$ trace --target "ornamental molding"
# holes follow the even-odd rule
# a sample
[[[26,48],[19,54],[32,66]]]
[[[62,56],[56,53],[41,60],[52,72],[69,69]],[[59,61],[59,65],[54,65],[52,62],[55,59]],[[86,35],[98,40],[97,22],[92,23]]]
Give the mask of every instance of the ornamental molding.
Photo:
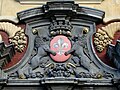
[[[13,16],[0,16],[0,20],[1,22],[6,21],[11,22],[17,24],[19,21],[17,17]]]

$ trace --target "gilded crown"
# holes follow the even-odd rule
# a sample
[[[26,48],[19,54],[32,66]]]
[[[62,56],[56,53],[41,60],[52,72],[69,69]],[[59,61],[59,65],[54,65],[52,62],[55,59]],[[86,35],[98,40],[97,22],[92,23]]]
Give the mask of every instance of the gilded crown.
[[[60,34],[67,35],[71,35],[71,31],[73,27],[72,26],[69,20],[68,19],[66,20],[65,18],[61,18],[56,20],[55,21],[54,19],[50,25],[50,27],[49,27],[51,35],[56,35]]]
[[[51,32],[53,30],[64,30],[71,31],[72,27],[71,23],[67,20],[62,21],[64,20],[60,21],[61,20],[57,21],[55,20],[51,23],[50,28]]]

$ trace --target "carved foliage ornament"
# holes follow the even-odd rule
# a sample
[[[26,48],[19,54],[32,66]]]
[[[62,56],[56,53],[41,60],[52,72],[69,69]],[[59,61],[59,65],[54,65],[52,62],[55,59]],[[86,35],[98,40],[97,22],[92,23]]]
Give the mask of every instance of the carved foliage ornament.
[[[25,48],[27,43],[27,39],[24,33],[24,31],[21,27],[17,27],[17,26],[11,23],[7,22],[1,22],[0,25],[0,30],[1,30],[7,33],[9,37],[9,42],[15,45],[15,49],[18,51],[22,52],[24,48]],[[2,37],[0,34],[0,43],[2,41]]]
[[[0,22],[0,67],[2,68],[7,66],[5,65],[7,65],[12,62],[14,56],[17,55],[16,52],[21,52],[19,53],[23,52],[24,48],[26,47],[27,41],[27,37],[25,36],[24,29],[23,29],[12,23],[8,22]]]
[[[99,28],[95,34],[94,41],[95,46],[98,51],[101,52],[105,49],[105,47],[109,45],[110,43],[111,45],[111,43],[114,38],[114,34],[118,31],[120,31],[120,22],[113,22],[115,23],[111,23],[104,27]]]
[[[18,18],[19,16],[20,21],[25,21],[27,20],[28,25],[26,30],[27,34],[28,35],[30,40],[29,47],[29,52],[26,52],[26,54],[29,54],[28,68],[23,67],[17,71],[18,76],[22,78],[44,78],[63,77],[67,77],[82,78],[80,77],[89,78],[98,78],[103,77],[101,78],[106,78],[105,76],[107,72],[100,69],[98,64],[94,63],[97,62],[96,57],[91,55],[95,54],[92,47],[92,43],[89,42],[93,39],[91,37],[94,32],[94,24],[92,23],[102,21],[103,16],[104,12],[97,10],[90,9],[88,8],[80,7],[76,4],[73,3],[75,2],[67,2],[69,3],[62,1],[64,2],[49,2],[41,8],[37,8],[28,10],[21,12],[18,13]],[[46,13],[46,18],[49,20],[44,21],[35,18],[34,16],[44,17],[43,14]],[[104,37],[109,39],[107,32],[102,32],[102,30],[98,30],[101,34],[106,36],[100,38],[100,40],[104,40]],[[33,18],[36,20],[32,22],[27,19],[30,19]],[[82,15],[88,17],[84,20],[85,19],[80,16]],[[96,34],[96,39],[100,36]],[[89,16],[89,13],[92,13],[91,16],[93,17]],[[79,16],[77,17],[70,17],[72,16]],[[111,72],[109,76],[112,77]],[[91,23],[87,22],[89,21],[93,22]],[[69,11],[68,13],[64,11]],[[43,23],[43,21],[46,22],[47,23]],[[57,4],[57,9],[56,7]]]
[[[17,32],[21,30],[21,28],[14,25],[14,24],[7,22],[0,22],[0,29],[6,32],[9,36],[9,38],[13,37],[15,34]]]

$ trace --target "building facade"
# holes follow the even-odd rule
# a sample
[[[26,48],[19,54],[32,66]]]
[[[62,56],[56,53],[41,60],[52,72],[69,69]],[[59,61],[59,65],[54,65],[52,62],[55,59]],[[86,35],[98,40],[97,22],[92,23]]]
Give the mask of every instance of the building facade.
[[[103,90],[120,90],[120,46],[120,31],[120,1],[118,0],[64,0],[53,0],[49,1],[37,0],[1,0],[0,3],[0,65],[0,90],[21,90],[19,89],[28,90]]]

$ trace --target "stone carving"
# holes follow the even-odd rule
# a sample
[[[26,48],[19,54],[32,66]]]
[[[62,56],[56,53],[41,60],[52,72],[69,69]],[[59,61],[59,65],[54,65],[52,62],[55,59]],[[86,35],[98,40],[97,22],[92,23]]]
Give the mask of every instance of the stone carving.
[[[101,28],[101,29],[105,31],[111,39],[114,39],[114,34],[118,31],[120,30],[120,22],[113,22],[115,23],[111,23],[106,26]]]
[[[120,71],[120,40],[117,40],[116,45],[110,44],[108,47],[107,51],[107,55],[110,59],[111,60],[113,61],[117,69]]]
[[[11,44],[7,46],[3,43],[5,42],[1,42],[0,45],[0,67],[2,67],[9,63],[10,62],[12,57],[13,57],[15,53],[14,46]]]
[[[26,19],[23,17],[31,17],[32,15],[36,16],[35,15],[43,14],[42,8],[40,6],[39,8],[35,8],[30,10],[26,10],[28,11],[26,12],[17,13],[21,20]],[[30,16],[28,16],[29,13]]]
[[[107,45],[110,44],[111,44],[112,40],[111,38],[110,40],[110,38],[106,32],[100,29],[99,28],[96,34],[95,32],[94,42],[95,46],[97,50],[97,51],[102,52]]]
[[[66,65],[64,64],[56,64],[56,65],[51,68],[52,69],[48,68],[45,73],[49,76],[47,77],[70,77],[72,73],[73,75],[74,73],[73,71],[72,68],[68,67],[70,68],[66,67]]]
[[[9,36],[9,38],[13,37],[14,36],[16,32],[21,30],[21,27],[18,27],[11,23],[7,22],[0,22],[0,30],[2,30],[6,32]]]
[[[49,47],[45,41],[43,43],[43,36],[37,36],[35,39],[35,47],[36,53],[30,61],[30,67],[33,68],[28,70],[31,70],[27,72],[29,72],[29,75],[26,74],[25,76],[28,76],[25,78],[29,77],[34,78],[40,77],[38,78],[47,77],[69,77],[73,75],[76,77],[83,78],[99,78],[106,77],[102,73],[89,58],[90,58],[88,54],[86,53],[85,52],[84,48],[86,48],[86,44],[85,44],[86,39],[86,35],[82,35],[84,36],[76,36],[72,39],[73,45],[72,49],[64,54],[67,55],[71,53],[72,53],[73,56],[72,57],[68,62],[60,63],[51,62],[50,55],[49,57],[50,53],[53,53],[55,55],[53,52],[54,51],[49,50],[49,48],[47,47]],[[83,72],[81,71],[76,70],[81,67],[84,68]],[[19,76],[23,76],[21,78],[25,77],[24,76],[22,72],[20,71],[18,71],[22,73],[19,73]],[[43,70],[42,74],[40,69],[41,67],[44,71]],[[39,71],[36,71],[36,68],[39,68]],[[82,43],[79,42],[79,40],[83,40],[82,41]],[[107,75],[106,75],[107,78],[109,76]],[[78,38],[80,39],[78,40],[77,40]],[[47,52],[46,50],[47,48]],[[38,75],[39,73],[39,77]]]
[[[114,34],[118,31],[120,30],[120,22],[115,22],[110,24],[109,24],[106,26],[98,29],[97,33],[95,33],[94,42],[95,45],[97,50],[100,52],[102,52],[107,45],[110,44],[111,44],[112,40],[113,38],[114,40]]]
[[[70,57],[71,55],[70,54],[66,56],[64,54],[65,52],[71,49],[71,42],[66,36],[62,35],[58,35],[54,37],[53,38],[50,42],[50,49],[56,52],[56,55],[55,56],[51,55],[50,55],[53,60],[57,62],[63,62],[67,61]]]
[[[15,48],[18,52],[23,52],[24,48],[26,47],[27,41],[27,37],[26,37],[23,29],[17,32],[16,33],[14,36],[15,37],[9,38],[10,43],[14,44]]]
[[[7,81],[7,75],[3,70],[0,65],[0,83],[1,84],[5,84]],[[2,89],[1,86],[0,84],[0,87],[0,89]]]
[[[74,40],[74,43],[73,43],[72,49],[65,53],[65,55],[71,54],[72,52],[73,56],[75,56],[79,58],[80,61],[80,64],[82,67],[86,68],[90,73],[96,73],[99,72],[99,69],[93,63],[90,59],[89,56],[88,56],[85,54],[84,49],[86,44],[85,44],[86,42],[84,42],[85,40],[84,39],[82,40],[83,41],[83,43],[80,43],[80,41],[79,38],[82,38],[83,36],[82,37],[79,37],[79,36],[74,37],[77,39],[78,38],[78,40]],[[81,45],[81,44],[83,44]]]
[[[43,41],[43,36],[37,36],[35,39],[35,49],[37,53],[32,59],[31,58],[30,64],[33,70],[34,69],[38,66],[39,66],[39,65],[42,60],[41,59],[46,56],[48,55],[48,53],[53,55],[57,55],[56,54],[54,51],[50,50],[49,46],[47,46],[49,45],[44,42],[46,41]],[[46,37],[46,39],[47,39],[47,38]]]
[[[23,50],[26,46],[27,42],[27,38],[24,33],[24,30],[20,27],[18,27],[11,23],[7,22],[1,22],[0,25],[0,30],[4,31],[9,35],[9,39],[10,43],[14,44],[16,50],[20,52],[24,51]],[[0,34],[0,36],[0,43],[1,41],[2,39]]]
[[[0,16],[0,21],[7,21],[12,22],[16,24],[20,22],[19,21],[17,17],[15,16]]]
[[[71,32],[72,30],[72,26],[68,19],[68,17],[66,21],[65,16],[58,16],[60,17],[55,16],[56,20],[53,20],[49,27],[50,33],[50,35],[42,36],[44,35],[40,34],[39,29],[33,29],[32,32],[36,36],[34,40],[34,46],[33,53],[31,56],[29,64],[30,65],[27,71],[26,71],[27,73],[23,72],[25,71],[18,70],[19,78],[33,78],[40,77],[38,78],[45,77],[70,77],[72,76],[77,77],[81,77],[81,75],[80,73],[84,72],[87,76],[84,78],[93,78],[93,75],[94,77],[95,78],[99,78],[102,73],[99,71],[98,67],[96,67],[95,63],[94,63],[90,60],[90,56],[88,51],[86,39],[87,39],[87,34],[89,33],[89,29],[87,27],[83,27],[82,31],[80,31],[84,33],[80,34],[76,33],[78,35],[73,36]],[[61,47],[59,52],[59,54],[63,54],[66,56],[67,56],[72,53],[72,56],[67,59],[67,61],[65,60],[64,62],[56,63],[56,61],[51,58],[52,55],[55,56],[57,52],[53,51],[54,49],[51,50],[50,46],[49,48],[50,43],[54,37],[56,37],[59,36],[63,37],[67,36],[70,41],[72,45],[72,49],[67,52],[61,52]],[[59,44],[62,47],[61,45],[64,44],[65,47],[68,46],[68,43],[63,43],[63,39],[62,42],[60,37],[54,44],[55,45]],[[78,71],[78,68],[83,68],[83,71]],[[95,77],[93,74],[97,75]],[[89,72],[89,76],[87,75]],[[39,76],[38,74],[39,72]],[[90,75],[91,73],[92,75]],[[60,60],[60,57],[59,58]],[[25,76],[27,77],[24,77]]]
[[[50,34],[53,36],[60,35],[64,35],[71,36],[71,29],[73,28],[70,22],[69,23],[69,18],[65,19],[67,20],[61,20],[61,22],[58,18],[58,20],[53,20],[51,24],[50,25],[49,30],[50,28]],[[67,16],[61,16],[61,18],[65,18]],[[57,16],[56,17],[57,19]]]
[[[11,69],[9,73],[10,83],[15,81],[18,80],[22,86],[21,82],[26,85],[26,81],[28,85],[33,84],[41,85],[41,84],[57,86],[53,84],[55,83],[64,84],[64,82],[67,87],[69,85],[67,84],[83,85],[91,85],[111,85],[111,79],[119,76],[119,72],[116,72],[116,70],[112,69],[99,60],[96,53],[95,53],[92,41],[92,36],[96,30],[95,27],[96,24],[101,23],[102,19],[104,16],[104,12],[98,10],[82,7],[81,8],[78,4],[74,4],[74,2],[55,1],[53,2],[48,2],[47,4],[37,8],[28,10],[18,13],[18,17],[21,22],[25,22],[27,24],[26,27],[26,33],[28,36],[29,41],[28,46],[28,48],[25,54],[20,63],[18,63],[15,67]],[[63,40],[60,38],[54,42],[53,46],[57,47],[60,46],[60,49],[55,52],[53,48],[52,50],[50,45],[53,39],[58,36],[62,36],[66,37],[71,44],[71,48],[67,51],[63,51],[63,47],[68,47],[68,43]],[[69,58],[67,58],[67,60],[60,62],[55,61],[51,56],[56,56],[57,52],[60,55],[64,55],[69,56],[67,55],[71,54]],[[111,39],[107,33],[106,31],[101,29],[97,31],[100,33],[98,34],[105,35],[103,38],[103,36],[99,38],[96,34],[96,36],[102,41],[106,37]],[[58,59],[63,58],[59,56]],[[13,69],[14,73],[11,73]],[[19,80],[19,79],[23,79],[24,80]]]

